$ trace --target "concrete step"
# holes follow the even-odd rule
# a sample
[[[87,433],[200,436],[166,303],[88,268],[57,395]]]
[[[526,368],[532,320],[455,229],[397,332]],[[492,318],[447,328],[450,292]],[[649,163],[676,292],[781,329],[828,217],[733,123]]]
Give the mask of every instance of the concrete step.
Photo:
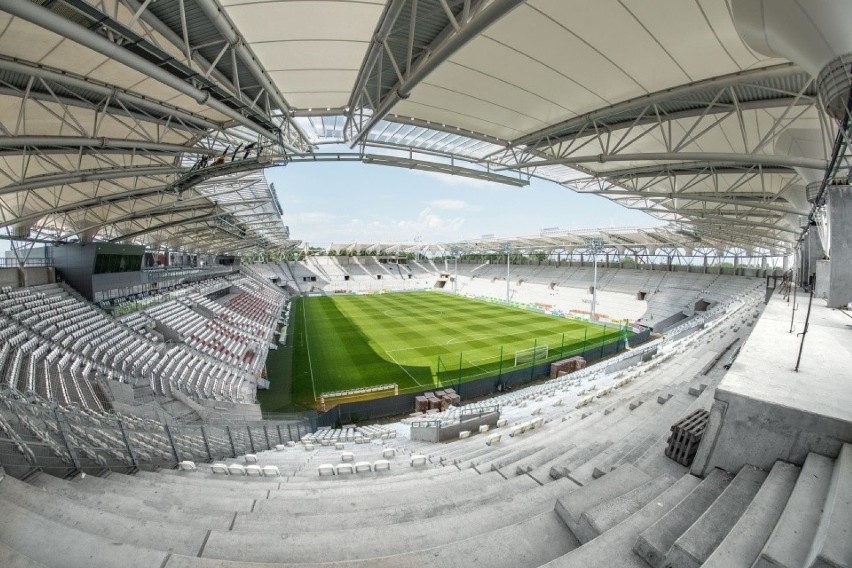
[[[126,496],[135,497],[151,504],[161,505],[168,508],[174,506],[191,508],[196,507],[209,511],[251,511],[256,502],[255,498],[230,497],[216,495],[214,491],[208,492],[201,490],[185,491],[180,488],[174,488],[168,491],[158,488],[136,487],[102,478],[86,475],[85,477],[79,476],[72,480],[71,484],[83,490],[95,494]],[[265,490],[260,497],[264,499],[267,492]]]
[[[24,551],[30,558],[47,566],[60,568],[113,568],[117,566],[132,568],[149,568],[163,565],[168,556],[166,552],[152,550],[119,542],[115,542],[97,535],[90,534],[37,514],[9,502],[0,501],[0,543],[19,552]]]
[[[665,566],[673,568],[699,568],[725,538],[756,495],[767,476],[766,472],[749,465],[743,467],[719,496],[692,526],[676,540],[666,555]]]
[[[818,454],[810,453],[806,458],[791,495],[778,521],[755,563],[755,568],[799,568],[804,566],[818,528],[824,503],[829,490],[834,463],[832,459]]]
[[[375,528],[355,526],[344,530],[298,533],[293,533],[282,530],[242,532],[211,531],[202,556],[206,557],[255,562],[291,562],[296,563],[375,558],[446,545],[513,524],[553,509],[554,501],[575,489],[575,485],[567,479],[541,487],[478,507],[471,507],[442,518],[441,522],[428,518],[384,526],[378,533]],[[348,507],[341,503],[342,511]]]
[[[732,529],[702,566],[708,568],[750,567],[755,561],[775,526],[791,494],[801,469],[785,462],[777,461],[755,497]]]
[[[587,527],[581,521],[582,514],[601,504],[647,483],[651,478],[641,471],[632,466],[626,465],[610,475],[595,481],[574,491],[565,497],[559,499],[554,507],[556,511],[580,542],[586,542],[591,539],[590,532],[583,530]]]
[[[557,479],[569,476],[572,469],[575,469],[602,452],[612,445],[612,441],[604,441],[602,442],[594,442],[586,446],[579,447],[574,451],[564,457],[556,464],[550,466],[548,475],[553,479]],[[538,470],[529,473],[538,479]]]
[[[510,470],[514,464],[521,460],[537,453],[543,449],[543,446],[535,445],[536,446],[522,447],[510,454],[484,464],[480,464],[476,469],[481,472],[486,471],[485,467],[493,471],[504,469]]]
[[[399,490],[385,490],[380,482],[373,486],[371,491],[362,491],[349,496],[345,494],[334,494],[330,496],[312,497],[288,497],[286,490],[270,491],[267,499],[259,499],[254,510],[286,512],[290,514],[306,514],[331,513],[348,510],[370,511],[376,509],[381,510],[400,503],[420,501],[421,496],[430,494],[441,495],[447,493],[447,488],[452,487],[452,492],[458,495],[465,493],[475,494],[494,484],[505,484],[506,480],[497,472],[490,472],[480,475],[475,474],[456,484],[448,484],[435,489],[407,486]]]
[[[134,516],[150,520],[159,520],[199,527],[227,530],[233,521],[235,512],[212,512],[188,508],[153,506],[140,499],[123,495],[96,493],[81,489],[75,484],[46,474],[42,474],[28,481],[29,484],[46,492],[51,495],[61,496],[81,503],[88,507],[122,515]]]
[[[388,484],[381,474],[362,478],[360,473],[356,476],[335,476],[330,481],[317,484],[305,485],[298,483],[290,483],[283,477],[276,483],[255,485],[251,482],[243,481],[246,477],[221,476],[216,480],[195,480],[184,478],[179,483],[180,488],[197,489],[202,490],[208,487],[227,490],[232,494],[270,495],[275,498],[300,500],[305,499],[342,497],[353,498],[374,494],[379,486],[387,493],[397,493],[414,490],[429,491],[438,490],[448,483],[461,486],[480,484],[479,475],[474,471],[460,471],[453,467],[456,476],[450,477],[444,475],[439,477],[411,478]],[[159,482],[155,480],[150,484],[175,488],[176,484],[171,484],[172,476],[164,476]],[[350,478],[359,479],[360,483],[351,483]],[[126,476],[137,479],[138,476]]]
[[[427,499],[411,499],[401,502],[385,503],[384,507],[371,509],[353,508],[341,510],[340,504],[333,512],[315,511],[307,513],[294,513],[273,508],[265,509],[264,502],[259,502],[254,511],[250,513],[238,513],[234,519],[233,530],[243,531],[254,530],[263,530],[272,525],[286,523],[290,532],[300,532],[340,530],[357,526],[361,527],[376,526],[406,522],[416,519],[439,518],[469,506],[479,506],[495,502],[506,497],[532,490],[539,486],[535,481],[525,476],[496,484],[489,484],[479,491],[459,494],[454,491]]]
[[[835,567],[852,568],[852,444],[843,444],[834,464],[830,484],[817,531],[807,562],[807,566],[822,567]]]
[[[576,448],[576,443],[569,442],[563,446],[554,446],[543,449],[542,451],[532,456],[530,456],[515,463],[515,475],[523,475],[529,472],[542,463],[553,460]]]
[[[541,568],[647,568],[647,564],[633,552],[633,544],[640,533],[656,522],[681,501],[700,483],[700,479],[690,475],[684,475],[671,486],[641,509],[619,524],[592,540],[569,553],[546,564]]]
[[[700,517],[722,492],[734,476],[716,468],[685,499],[666,514],[663,518],[640,534],[634,547],[634,551],[649,564],[655,568],[661,566],[666,554],[677,539]]]
[[[583,542],[587,542],[617,525],[641,509],[653,499],[670,487],[677,479],[667,475],[660,475],[652,478],[644,484],[617,497],[583,512],[580,521],[580,532],[585,536]]]
[[[0,544],[0,566],[7,568],[46,568],[44,564],[40,563],[25,555],[5,545]]]
[[[11,503],[61,524],[115,541],[151,549],[193,555],[200,551],[208,530],[181,524],[139,519],[134,516],[126,516],[89,508],[82,504],[60,496],[53,495],[13,478],[6,478],[0,485],[0,500]]]
[[[534,568],[575,548],[578,544],[554,511],[546,511],[521,522],[457,542],[452,546],[440,545],[429,549],[412,551],[384,557],[346,560],[330,562],[284,563],[280,562],[262,563],[171,555],[165,568],[421,568],[425,563],[434,568],[468,568],[472,566],[487,566],[491,568]]]

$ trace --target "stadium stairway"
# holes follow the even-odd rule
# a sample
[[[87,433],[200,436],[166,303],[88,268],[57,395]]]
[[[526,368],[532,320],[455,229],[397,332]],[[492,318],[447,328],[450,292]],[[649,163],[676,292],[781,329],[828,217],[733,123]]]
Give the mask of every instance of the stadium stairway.
[[[62,566],[273,567],[460,566],[553,567],[633,566],[642,567],[850,566],[852,546],[848,533],[852,524],[852,446],[844,445],[836,459],[811,453],[801,468],[779,460],[768,473],[747,465],[735,474],[716,469],[703,479],[689,475],[650,474],[628,463],[582,486],[565,477],[541,486],[525,475],[505,479],[495,471],[480,475],[453,467],[407,468],[389,490],[380,478],[319,479],[292,484],[286,478],[272,479],[223,476],[218,480],[183,472],[78,477],[67,481],[41,474],[22,482],[7,476],[0,481],[0,564],[11,567]],[[300,507],[317,493],[322,505],[313,509]],[[454,472],[429,478],[430,469]]]

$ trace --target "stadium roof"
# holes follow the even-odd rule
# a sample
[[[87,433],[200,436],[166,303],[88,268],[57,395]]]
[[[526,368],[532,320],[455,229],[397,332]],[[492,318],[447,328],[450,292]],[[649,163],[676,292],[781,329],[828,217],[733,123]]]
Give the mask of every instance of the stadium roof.
[[[822,179],[837,126],[818,106],[814,77],[791,62],[755,53],[739,36],[727,2],[639,2],[560,0],[309,0],[0,0],[0,170],[6,178],[0,188],[0,221],[10,235],[38,240],[112,240],[214,252],[293,247],[274,194],[263,177],[261,168],[277,164],[342,160],[438,171],[520,186],[537,176],[647,213],[716,246],[789,251],[800,233],[799,216],[810,212],[804,185]],[[353,153],[325,152],[328,144],[349,143]]]

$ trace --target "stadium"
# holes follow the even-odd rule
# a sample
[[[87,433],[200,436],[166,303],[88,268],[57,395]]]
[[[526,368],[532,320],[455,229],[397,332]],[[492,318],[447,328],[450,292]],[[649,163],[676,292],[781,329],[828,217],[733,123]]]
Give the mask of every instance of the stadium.
[[[0,345],[0,566],[12,568],[463,567],[852,568],[852,34],[852,5],[846,0],[575,1],[571,0],[0,0]],[[465,214],[477,224],[443,223],[429,208],[417,225],[396,216],[425,199],[418,191],[440,185],[444,210],[459,211],[467,183],[481,192]],[[345,165],[374,172],[368,182],[322,173]],[[352,219],[375,192],[376,230]],[[592,225],[599,207],[642,221]],[[299,200],[318,204],[312,215],[300,214]],[[334,216],[328,194],[349,217]]]

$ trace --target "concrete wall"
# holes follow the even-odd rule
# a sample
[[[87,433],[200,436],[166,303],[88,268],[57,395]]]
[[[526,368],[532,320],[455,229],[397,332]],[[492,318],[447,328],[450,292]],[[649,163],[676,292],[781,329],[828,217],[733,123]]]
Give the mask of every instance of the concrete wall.
[[[830,281],[830,260],[819,260],[816,264],[816,276],[814,296],[816,298],[827,300],[829,291]]]
[[[480,426],[487,425],[491,428],[495,427],[500,415],[499,412],[493,412],[488,414],[477,416],[459,423],[443,427],[411,427],[411,439],[420,441],[437,442],[458,439],[460,431],[469,431],[472,433],[477,433]]]
[[[736,395],[717,389],[708,426],[691,469],[692,473],[702,477],[717,467],[729,471],[739,471],[743,465],[748,464],[769,471],[776,460],[780,459],[798,465],[802,465],[808,453],[813,452],[832,457],[837,455],[843,443],[852,442],[852,425],[848,422],[817,415],[743,396]]]
[[[835,308],[845,306],[852,302],[852,225],[849,221],[852,217],[852,186],[830,186],[828,190],[828,204],[829,220],[831,228],[831,241],[830,252],[832,261],[830,267],[830,280],[827,303],[829,307]]]
[[[19,287],[19,276],[17,268],[0,268],[0,287],[4,287],[9,286],[15,288]]]

